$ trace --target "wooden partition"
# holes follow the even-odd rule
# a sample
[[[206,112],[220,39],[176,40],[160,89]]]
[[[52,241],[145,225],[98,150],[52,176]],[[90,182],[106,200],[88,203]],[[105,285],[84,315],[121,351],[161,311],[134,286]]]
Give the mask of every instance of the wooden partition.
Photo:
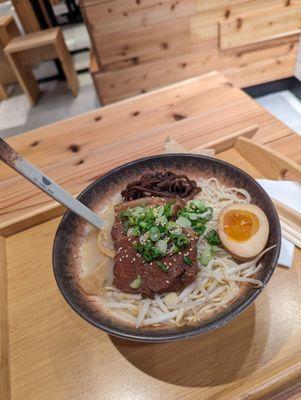
[[[301,0],[131,0],[81,0],[82,10],[92,41],[98,68],[92,72],[97,89],[104,104],[109,103],[163,86],[178,81],[217,69],[223,72],[234,84],[243,87],[292,76],[295,64],[301,23]]]

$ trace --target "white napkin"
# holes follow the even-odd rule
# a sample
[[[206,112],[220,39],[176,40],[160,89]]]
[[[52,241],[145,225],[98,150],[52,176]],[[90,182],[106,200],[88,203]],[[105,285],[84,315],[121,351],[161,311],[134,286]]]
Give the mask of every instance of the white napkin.
[[[271,180],[263,179],[258,179],[257,181],[265,190],[270,196],[288,206],[296,211],[301,213],[301,183],[290,181]],[[277,263],[288,268],[291,268],[293,260],[294,250],[294,245],[286,239],[282,237],[281,250],[279,259]]]

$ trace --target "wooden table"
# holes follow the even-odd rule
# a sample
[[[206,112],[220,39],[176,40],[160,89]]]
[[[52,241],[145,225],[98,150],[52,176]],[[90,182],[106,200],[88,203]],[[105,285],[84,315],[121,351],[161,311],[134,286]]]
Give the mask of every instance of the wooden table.
[[[253,305],[239,317],[221,329],[192,340],[168,344],[151,344],[133,343],[110,337],[82,320],[65,302],[57,289],[52,272],[51,259],[52,240],[63,209],[1,163],[0,172],[0,250],[1,386],[0,398],[16,400],[116,400],[135,399],[139,400],[176,399],[244,399],[253,400],[278,398],[299,400],[301,393],[301,314],[301,251],[296,251],[292,270],[277,269],[267,287]],[[81,116],[38,129],[18,137],[9,138],[9,143],[69,191],[76,194],[98,176],[118,164],[140,157],[161,152],[164,140],[168,135],[190,148],[256,123],[261,126],[254,139],[301,163],[301,139],[218,73],[211,73],[163,89],[102,108]],[[257,178],[260,174],[232,149],[221,153],[219,157],[241,167]]]

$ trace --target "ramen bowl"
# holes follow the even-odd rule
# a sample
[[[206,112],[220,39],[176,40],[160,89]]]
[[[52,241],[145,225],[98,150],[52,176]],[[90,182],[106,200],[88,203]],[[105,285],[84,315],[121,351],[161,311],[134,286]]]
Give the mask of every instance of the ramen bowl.
[[[213,330],[224,325],[243,312],[257,297],[265,287],[275,268],[279,255],[281,239],[280,225],[277,213],[270,198],[260,185],[249,175],[233,165],[210,157],[186,154],[171,154],[154,156],[141,159],[125,164],[110,171],[96,180],[79,195],[78,199],[89,208],[98,213],[115,198],[128,183],[139,178],[143,173],[170,170],[176,173],[186,174],[192,179],[216,177],[224,186],[242,188],[248,191],[251,197],[251,202],[259,206],[265,213],[269,221],[270,229],[268,240],[266,247],[275,245],[275,247],[263,255],[260,261],[264,267],[255,275],[262,283],[261,288],[245,284],[239,295],[224,308],[193,324],[179,327],[171,326],[158,327],[154,326],[148,326],[137,328],[132,324],[117,318],[102,306],[99,296],[88,296],[80,288],[78,282],[79,276],[84,266],[85,261],[82,256],[82,247],[91,229],[88,223],[70,211],[66,212],[59,225],[56,233],[53,248],[53,266],[56,282],[64,298],[73,309],[77,313],[88,322],[108,333],[125,339],[148,342],[161,342],[185,339]]]

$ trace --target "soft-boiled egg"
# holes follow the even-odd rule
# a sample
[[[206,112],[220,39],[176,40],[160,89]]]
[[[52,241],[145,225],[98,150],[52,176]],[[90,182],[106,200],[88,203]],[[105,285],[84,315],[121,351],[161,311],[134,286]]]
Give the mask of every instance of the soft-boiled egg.
[[[222,209],[218,219],[218,233],[223,246],[236,258],[242,260],[247,260],[255,257],[265,248],[269,234],[269,225],[267,217],[261,208],[252,204],[232,204]]]

